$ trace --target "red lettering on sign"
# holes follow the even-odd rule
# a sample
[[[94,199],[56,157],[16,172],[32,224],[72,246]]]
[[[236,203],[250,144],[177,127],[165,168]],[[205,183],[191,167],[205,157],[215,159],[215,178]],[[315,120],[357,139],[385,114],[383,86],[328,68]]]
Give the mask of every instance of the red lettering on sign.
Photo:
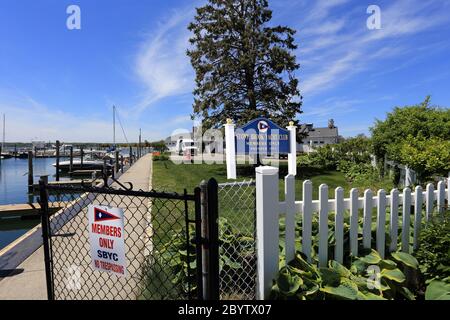
[[[99,238],[99,243],[100,247],[104,248],[113,249],[114,244],[114,240],[109,239]]]
[[[122,231],[120,227],[115,227],[99,224],[93,223],[91,229],[93,233],[115,237],[120,238],[122,235]]]

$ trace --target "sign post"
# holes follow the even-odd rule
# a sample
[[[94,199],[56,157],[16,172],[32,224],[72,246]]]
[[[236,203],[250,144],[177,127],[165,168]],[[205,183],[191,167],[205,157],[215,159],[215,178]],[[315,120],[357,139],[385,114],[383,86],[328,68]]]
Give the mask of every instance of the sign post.
[[[90,246],[91,250],[92,268],[103,272],[112,273],[122,277],[126,277],[126,262],[125,255],[124,232],[124,216],[122,208],[114,208],[106,206],[96,205],[89,205],[88,210]]]
[[[290,151],[288,155],[288,171],[289,175],[291,175],[296,176],[297,172],[296,155],[296,147],[297,149],[296,142],[296,126],[294,126],[294,122],[293,123],[292,120],[287,128],[289,132],[290,136]]]
[[[235,125],[231,119],[227,119],[227,123],[225,125],[225,132],[226,154],[227,177],[227,179],[236,179],[236,162],[235,129]]]

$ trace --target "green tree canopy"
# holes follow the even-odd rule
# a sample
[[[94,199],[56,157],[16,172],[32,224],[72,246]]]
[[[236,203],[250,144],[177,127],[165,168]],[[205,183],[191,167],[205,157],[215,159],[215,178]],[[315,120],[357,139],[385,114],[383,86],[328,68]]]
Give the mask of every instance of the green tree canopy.
[[[429,177],[434,174],[446,175],[450,170],[450,140],[445,140],[439,137],[425,138],[422,136],[414,137],[410,134],[404,141],[394,148],[398,155],[398,157],[402,163],[407,165],[415,171],[418,175],[419,180],[424,182]]]
[[[420,135],[425,138],[438,137],[446,140],[450,139],[450,108],[441,108],[430,105],[430,97],[428,96],[425,101],[418,105],[399,107],[395,107],[393,111],[387,114],[386,121],[376,120],[374,127],[371,128],[374,152],[377,157],[383,158],[386,153],[391,159],[396,160],[397,156],[391,147],[389,153],[389,146],[401,143],[404,139],[410,135],[417,138]]]
[[[421,181],[430,174],[439,173],[445,173],[450,162],[449,153],[444,150],[450,140],[450,109],[430,105],[430,97],[428,96],[421,104],[412,106],[397,107],[391,112],[387,114],[386,121],[376,120],[375,126],[371,129],[373,150],[378,159],[384,159],[385,154],[390,159],[404,165],[407,165],[418,173]]]
[[[187,53],[196,73],[196,86],[194,93],[193,117],[201,117],[205,128],[221,126],[228,118],[234,119],[237,123],[242,124],[258,116],[270,117],[280,125],[286,125],[301,112],[301,98],[294,72],[300,67],[296,62],[296,57],[291,52],[297,48],[294,41],[295,30],[284,26],[270,27],[268,24],[272,16],[267,0],[209,0],[205,6],[198,8],[195,19],[188,27],[193,34],[190,40],[192,47]]]

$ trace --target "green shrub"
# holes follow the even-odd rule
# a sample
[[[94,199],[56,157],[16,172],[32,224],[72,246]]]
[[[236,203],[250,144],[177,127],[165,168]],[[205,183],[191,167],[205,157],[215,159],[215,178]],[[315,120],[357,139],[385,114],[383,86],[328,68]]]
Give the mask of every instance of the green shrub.
[[[420,269],[426,279],[427,284],[433,280],[450,280],[450,212],[447,212],[444,217],[435,217],[426,225],[422,228],[419,240],[419,247],[415,254],[420,264]]]
[[[352,300],[372,300],[399,299],[414,300],[415,296],[407,287],[408,282],[405,270],[417,268],[417,260],[409,254],[403,253],[393,253],[390,259],[382,259],[376,251],[372,250],[370,254],[360,258],[356,258],[349,269],[335,261],[330,261],[327,268],[316,268],[316,262],[308,263],[302,253],[297,253],[295,259],[281,269],[272,290],[272,299],[317,300],[339,299]]]
[[[334,145],[325,145],[325,146],[318,148],[313,152],[305,155],[299,156],[297,160],[297,165],[300,167],[310,167],[323,170],[336,170],[338,161],[338,153],[334,149]]]
[[[153,157],[153,161],[166,161],[170,159],[169,155],[168,155],[164,153],[159,155],[154,155]]]
[[[346,160],[341,160],[338,165],[338,170],[344,173],[346,179],[350,182],[367,181],[367,180],[371,181],[379,179],[379,174],[377,169],[373,167],[370,163],[357,163]]]

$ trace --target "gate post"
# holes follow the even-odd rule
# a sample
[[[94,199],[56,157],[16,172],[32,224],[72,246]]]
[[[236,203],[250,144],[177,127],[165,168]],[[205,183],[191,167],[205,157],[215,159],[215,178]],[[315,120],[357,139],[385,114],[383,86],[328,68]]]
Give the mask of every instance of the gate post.
[[[202,259],[201,263],[202,269],[203,298],[203,300],[207,300],[209,297],[209,267],[208,263],[209,259],[209,252],[207,243],[202,240],[208,239],[208,211],[207,188],[207,182],[203,180],[200,185],[200,206],[201,204],[200,213],[201,226],[200,228],[202,243],[201,242],[202,254]]]
[[[218,182],[213,178],[208,181],[207,187],[208,223],[208,243],[209,249],[208,264],[209,268],[208,277],[209,289],[208,300],[219,300],[219,239],[218,216]]]
[[[256,208],[257,214],[256,218],[257,226],[256,230],[257,252],[257,300],[263,300],[269,298],[273,280],[277,277],[279,262],[279,210],[278,212],[279,203],[278,168],[267,166],[261,166],[256,168]]]
[[[39,189],[40,193],[39,202],[41,210],[41,225],[43,242],[44,256],[46,278],[47,296],[49,300],[54,300],[53,290],[52,267],[51,255],[50,250],[49,239],[51,235],[49,223],[48,197],[48,192],[47,188],[48,184],[48,176],[41,176],[39,182]]]
[[[205,300],[204,285],[205,281],[203,273],[204,267],[204,258],[203,253],[204,247],[202,239],[203,239],[203,221],[202,217],[203,213],[202,202],[202,191],[200,187],[194,188],[195,206],[195,236],[196,258],[196,267],[197,289],[197,300]]]

